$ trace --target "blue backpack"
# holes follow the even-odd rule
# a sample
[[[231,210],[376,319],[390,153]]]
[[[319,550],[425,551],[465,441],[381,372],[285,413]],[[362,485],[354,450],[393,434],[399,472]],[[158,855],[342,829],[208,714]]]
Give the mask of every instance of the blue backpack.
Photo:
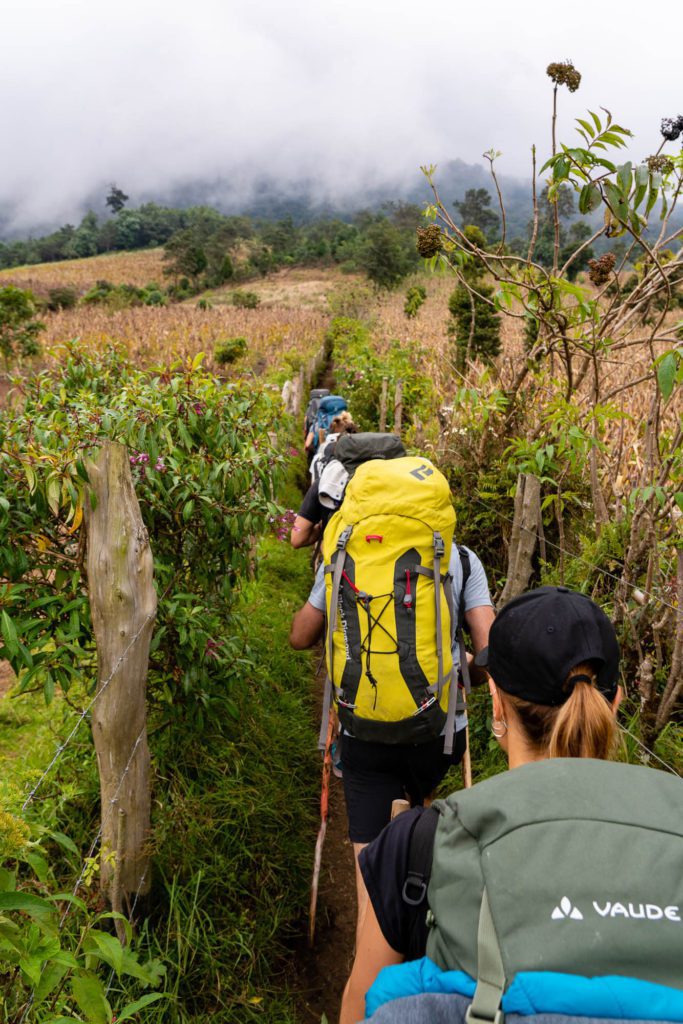
[[[314,432],[313,450],[317,451],[320,441],[324,439],[334,418],[342,412],[347,410],[348,406],[346,401],[343,397],[334,395],[326,395],[320,399],[317,411],[315,422],[312,428]]]
[[[309,394],[309,402],[305,412],[304,427],[304,439],[308,434],[312,429],[317,415],[319,404],[322,398],[329,395],[329,389],[323,388],[313,388]]]

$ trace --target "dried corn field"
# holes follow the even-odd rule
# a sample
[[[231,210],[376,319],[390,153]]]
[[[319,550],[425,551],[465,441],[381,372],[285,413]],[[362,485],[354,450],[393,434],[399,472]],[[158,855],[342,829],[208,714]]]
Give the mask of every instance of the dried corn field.
[[[11,284],[31,290],[38,296],[45,296],[51,288],[72,288],[79,294],[85,293],[99,280],[106,280],[116,285],[125,283],[141,287],[153,281],[163,282],[162,248],[141,251],[109,253],[87,258],[39,264],[9,269],[0,271],[0,286]]]
[[[394,338],[422,349],[421,366],[425,376],[431,380],[442,404],[451,405],[459,387],[467,385],[486,392],[498,382],[506,389],[510,387],[526,357],[523,320],[502,317],[501,352],[493,372],[480,363],[472,364],[464,377],[457,372],[454,356],[454,342],[448,335],[448,299],[456,284],[451,275],[417,275],[405,285],[419,284],[426,288],[427,297],[414,320],[404,315],[405,290],[378,297],[369,312],[375,323],[374,336],[379,351],[385,351]],[[625,479],[641,468],[641,424],[647,416],[651,399],[652,355],[647,340],[650,331],[645,328],[614,344],[609,354],[600,358],[601,393],[599,401],[613,406],[615,417],[605,426],[606,457],[615,481],[621,473]],[[527,407],[527,429],[532,432],[539,430],[538,412],[547,406],[558,392],[557,380],[548,380],[538,386],[531,406]],[[579,410],[589,410],[594,402],[592,378],[588,373],[572,399]],[[662,429],[673,426],[681,411],[670,404],[666,410],[661,425]],[[655,356],[667,350],[667,342],[654,342],[653,349]],[[550,367],[558,377],[562,377],[563,369],[557,360]],[[680,317],[676,311],[667,316],[667,323],[675,324]]]
[[[319,312],[271,306],[252,310],[220,305],[211,309],[197,309],[194,305],[184,304],[165,307],[137,307],[111,312],[98,307],[81,307],[56,313],[46,318],[45,344],[51,346],[53,358],[60,358],[60,345],[76,338],[88,349],[101,349],[110,344],[122,345],[139,366],[153,365],[170,359],[192,357],[201,352],[207,353],[207,366],[213,366],[212,353],[217,342],[243,336],[248,342],[247,354],[232,366],[221,370],[232,375],[251,373],[260,376],[282,369],[287,377],[321,348],[328,317]]]

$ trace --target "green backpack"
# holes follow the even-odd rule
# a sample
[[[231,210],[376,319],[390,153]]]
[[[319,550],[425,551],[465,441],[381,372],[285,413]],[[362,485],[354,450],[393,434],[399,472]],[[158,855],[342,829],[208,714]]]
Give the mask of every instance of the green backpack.
[[[683,989],[683,785],[680,779],[652,769],[589,759],[556,759],[528,764],[490,779],[435,804],[439,812],[428,893],[428,956],[443,970],[461,969],[479,981],[470,1016],[495,1020],[502,993],[519,972],[562,972],[584,976],[621,975]]]

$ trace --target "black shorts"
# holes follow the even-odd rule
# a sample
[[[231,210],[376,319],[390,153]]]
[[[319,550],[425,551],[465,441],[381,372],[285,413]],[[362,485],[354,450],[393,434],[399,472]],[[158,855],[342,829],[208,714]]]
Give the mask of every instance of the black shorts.
[[[368,843],[375,839],[390,820],[392,801],[400,798],[409,799],[412,806],[422,805],[442,780],[450,767],[460,763],[466,748],[466,729],[456,732],[453,754],[446,756],[443,752],[443,736],[422,744],[389,744],[361,741],[344,734],[342,738],[341,756],[343,780],[349,827],[349,839],[355,843]]]

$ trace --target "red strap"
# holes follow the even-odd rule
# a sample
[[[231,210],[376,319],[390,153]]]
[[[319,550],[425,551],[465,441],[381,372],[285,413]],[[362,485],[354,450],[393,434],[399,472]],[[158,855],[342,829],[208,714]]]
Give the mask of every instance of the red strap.
[[[359,589],[349,577],[345,571],[343,571],[342,576],[356,593],[360,593]]]
[[[366,535],[365,540],[367,541],[365,542],[370,542],[374,540],[379,541],[381,544],[383,540],[383,535]]]

